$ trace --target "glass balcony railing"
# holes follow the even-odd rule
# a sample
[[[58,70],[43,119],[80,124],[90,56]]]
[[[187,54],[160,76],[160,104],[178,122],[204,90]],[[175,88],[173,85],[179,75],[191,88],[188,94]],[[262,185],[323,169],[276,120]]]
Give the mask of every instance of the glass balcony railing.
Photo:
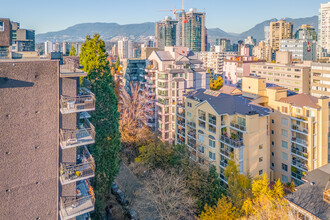
[[[76,113],[79,112],[87,111],[91,111],[95,110],[95,95],[86,89],[81,89],[79,95],[75,96],[75,97],[63,95],[61,95],[60,102],[60,110],[62,114]]]
[[[235,140],[223,135],[221,135],[220,138],[220,142],[224,144],[228,145],[232,147],[237,148],[244,146],[244,144],[243,140]]]
[[[94,160],[92,156],[89,152],[86,146],[83,149],[81,154],[79,154],[79,159],[78,163],[61,163],[60,168],[60,180],[62,185],[68,184],[74,182],[94,177],[95,175],[95,164]]]
[[[85,145],[94,144],[95,142],[95,130],[94,126],[90,123],[88,119],[85,119],[83,124],[80,124],[79,128],[75,129],[60,129],[60,145],[62,149],[66,149],[74,147],[77,147]]]
[[[308,170],[308,169],[307,165],[298,161],[294,160],[291,161],[292,166],[294,166],[298,168],[302,169],[307,172]]]
[[[178,122],[177,122],[179,126],[183,127],[184,129],[185,125],[185,121],[183,120],[178,120]]]
[[[301,133],[307,135],[308,135],[308,127],[306,128],[296,125],[292,125],[291,127],[292,131]]]
[[[61,196],[60,199],[60,214],[61,220],[66,220],[88,213],[94,211],[95,196],[94,193],[93,189],[89,184],[88,182],[82,181],[77,185],[77,194],[73,196]]]
[[[194,122],[188,122],[187,125],[192,128],[195,129],[196,129],[196,123]]]
[[[303,146],[308,147],[308,141],[306,140],[301,139],[294,137],[292,137],[291,140],[292,143],[298,144]]]
[[[293,155],[294,154],[306,159],[308,159],[308,155],[307,152],[304,152],[300,149],[295,147],[291,147],[291,151]]]
[[[233,122],[231,122],[230,125],[230,127],[234,129],[239,131],[244,132],[246,131],[246,129],[245,125],[240,124]]]

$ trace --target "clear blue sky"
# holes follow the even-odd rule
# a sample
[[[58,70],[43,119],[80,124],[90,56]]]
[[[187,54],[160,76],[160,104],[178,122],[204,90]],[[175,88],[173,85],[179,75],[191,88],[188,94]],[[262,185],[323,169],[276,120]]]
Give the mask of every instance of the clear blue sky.
[[[181,8],[181,0],[53,0],[18,0],[14,1],[6,0],[0,0],[0,17],[10,18],[11,20],[20,22],[22,28],[35,29],[37,33],[61,30],[78,23],[95,22],[115,22],[120,24],[124,24],[148,22],[154,22],[160,20],[167,15],[171,15],[171,12],[156,12],[161,9]],[[296,18],[313,16],[318,14],[318,9],[321,3],[325,3],[330,0],[185,0],[185,8],[188,9],[193,7],[206,12],[206,27],[211,28],[218,27],[228,32],[240,33],[249,29],[258,23],[268,19],[288,17]]]

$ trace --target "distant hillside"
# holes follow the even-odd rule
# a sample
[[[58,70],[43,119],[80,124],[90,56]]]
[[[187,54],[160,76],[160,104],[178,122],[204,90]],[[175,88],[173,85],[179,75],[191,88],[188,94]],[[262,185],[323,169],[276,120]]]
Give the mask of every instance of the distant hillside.
[[[146,37],[154,35],[155,31],[155,25],[151,22],[146,22],[148,23],[136,24],[120,25],[116,23],[84,23],[75,25],[63,30],[55,32],[50,32],[36,35],[36,42],[39,43],[44,42],[48,40],[55,42],[61,42],[65,41],[72,42],[83,41],[88,33],[91,35],[96,32],[100,34],[104,40],[108,41],[109,40],[115,41],[122,37],[128,37],[133,40],[138,41],[143,41]],[[276,21],[279,19],[273,19],[267,20],[256,25],[252,28],[240,34],[228,33],[218,28],[212,28],[208,29],[208,36],[209,42],[214,43],[216,38],[227,38],[234,42],[245,39],[248,36],[252,36],[259,41],[264,39],[264,26],[268,25],[272,21]],[[317,15],[312,17],[294,19],[290,18],[285,18],[288,22],[294,21],[294,31],[303,24],[308,24],[314,26],[317,31],[318,25],[318,19]]]

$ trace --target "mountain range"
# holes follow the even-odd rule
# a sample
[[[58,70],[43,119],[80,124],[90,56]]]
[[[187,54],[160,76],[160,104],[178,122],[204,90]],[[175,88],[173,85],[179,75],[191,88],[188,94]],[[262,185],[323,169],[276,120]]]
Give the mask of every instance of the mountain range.
[[[142,42],[149,36],[153,36],[155,32],[155,25],[153,22],[149,22],[138,24],[132,24],[122,25],[115,23],[102,23],[99,22],[95,23],[84,23],[71,26],[64,30],[36,35],[36,42],[41,43],[48,40],[54,42],[61,42],[65,41],[70,42],[76,42],[83,41],[87,34],[99,33],[105,41],[116,41],[123,37],[128,37],[133,40],[138,42]],[[214,43],[216,38],[225,38],[229,39],[233,42],[244,39],[248,36],[253,36],[257,41],[264,40],[264,26],[268,26],[271,21],[275,21],[279,20],[275,18],[273,19],[267,20],[256,25],[252,28],[239,34],[226,32],[218,28],[211,28],[207,30],[209,42]],[[293,21],[294,27],[294,31],[303,24],[308,24],[314,26],[316,31],[318,27],[318,16],[312,16],[314,17],[298,18],[283,18],[289,22]]]

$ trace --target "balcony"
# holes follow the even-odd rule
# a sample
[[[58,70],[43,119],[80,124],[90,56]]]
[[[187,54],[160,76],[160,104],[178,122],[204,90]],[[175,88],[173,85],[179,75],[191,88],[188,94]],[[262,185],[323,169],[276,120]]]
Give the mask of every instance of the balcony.
[[[312,118],[312,121],[315,122],[315,118],[313,117],[309,117],[296,115],[294,116],[289,117],[293,120],[300,121],[301,122],[308,123],[308,118]]]
[[[61,95],[60,102],[60,110],[62,114],[76,113],[78,112],[91,111],[95,110],[95,95],[86,89],[82,89],[79,95],[74,97],[63,95]]]
[[[196,129],[196,123],[194,122],[188,122],[187,125],[191,128]]]
[[[84,148],[81,155],[79,155],[78,163],[77,164],[73,163],[61,163],[60,168],[60,180],[62,185],[63,185],[78,181],[94,177],[95,175],[95,164],[94,160],[92,156],[89,152],[86,146]]]
[[[233,151],[233,149],[231,148],[223,149],[225,148],[220,148],[220,154],[228,158],[230,158],[231,155]]]
[[[187,133],[188,137],[189,137],[196,140],[196,132],[193,130],[188,131],[188,135]]]
[[[180,113],[178,112],[177,111],[177,116],[178,116],[184,119],[185,117],[185,112]]]
[[[66,220],[94,211],[94,204],[95,200],[93,188],[87,183],[89,182],[81,181],[77,186],[77,195],[73,196],[61,196],[60,201],[60,216],[61,220]]]
[[[308,147],[308,141],[306,140],[301,139],[294,137],[292,137],[291,140],[292,143],[300,145],[306,147]]]
[[[178,120],[177,122],[179,126],[183,127],[184,129],[185,127],[185,121],[183,120]]]
[[[85,119],[83,124],[80,125],[78,129],[60,129],[60,145],[62,149],[66,149],[74,147],[77,147],[85,145],[94,144],[95,142],[95,129],[93,125],[87,120],[89,119]]]
[[[180,108],[185,109],[185,103],[179,103],[176,105]]]
[[[308,159],[308,155],[307,152],[304,152],[300,149],[296,147],[292,146],[291,149],[292,154],[293,154],[303,159],[307,159],[306,160]]]
[[[237,148],[244,146],[244,144],[243,140],[235,140],[223,135],[221,135],[220,138],[220,142],[224,144],[228,145],[232,147]]]
[[[246,128],[245,125],[240,124],[233,122],[230,123],[230,128],[234,129],[241,132],[246,132]]]
[[[291,128],[292,131],[297,132],[301,134],[308,135],[308,125],[307,128],[305,128],[301,126],[296,125],[292,125]]]
[[[297,168],[299,168],[307,172],[308,170],[308,169],[307,165],[300,162],[296,160],[292,160],[291,165]]]

